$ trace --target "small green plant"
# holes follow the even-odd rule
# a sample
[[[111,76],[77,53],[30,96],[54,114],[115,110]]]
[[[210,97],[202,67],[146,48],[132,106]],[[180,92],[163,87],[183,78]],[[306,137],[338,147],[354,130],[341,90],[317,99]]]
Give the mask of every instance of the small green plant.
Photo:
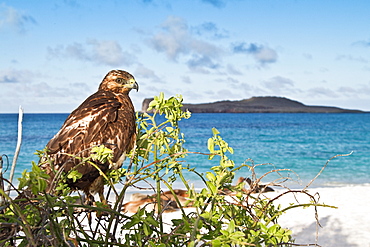
[[[288,246],[294,241],[291,236],[292,232],[278,224],[278,218],[283,212],[298,206],[321,206],[313,199],[312,203],[303,205],[295,204],[288,208],[282,209],[272,203],[274,199],[270,200],[243,189],[244,184],[232,185],[236,172],[241,169],[249,169],[254,178],[254,167],[246,164],[237,165],[227,156],[234,151],[221,136],[217,129],[212,129],[212,135],[208,141],[209,154],[190,152],[184,148],[185,138],[179,127],[179,122],[191,117],[190,112],[182,110],[182,95],[166,99],[162,93],[150,103],[149,108],[153,113],[137,113],[137,137],[136,148],[128,155],[129,159],[122,168],[103,174],[108,191],[106,198],[109,202],[112,190],[115,198],[109,207],[98,202],[94,205],[81,204],[79,195],[71,192],[66,182],[68,178],[74,181],[82,177],[75,169],[58,176],[55,193],[49,193],[46,189],[49,176],[37,164],[33,163],[31,172],[24,171],[20,179],[17,198],[6,197],[4,191],[0,191],[6,198],[6,203],[1,207],[2,213],[0,219],[0,246],[190,246]],[[154,194],[151,200],[154,205],[150,211],[146,206],[131,214],[126,214],[123,210],[124,201],[128,188],[145,184]],[[199,174],[196,170],[196,164],[186,164],[186,155],[205,155],[216,164],[205,174]],[[170,226],[163,218],[163,214],[170,209],[172,204],[163,202],[162,196],[164,191],[170,191],[181,214],[181,218],[172,220]],[[80,162],[110,162],[113,152],[102,145],[91,149],[91,156]],[[184,172],[196,174],[204,183],[204,188],[199,191],[194,190],[185,178]],[[172,185],[175,181],[180,181],[187,192],[188,203],[181,203]],[[187,210],[184,206],[191,206],[192,210]],[[52,161],[46,159],[52,167]]]
[[[18,186],[20,190],[26,187],[35,195],[45,190],[47,186],[47,180],[49,179],[49,175],[48,175],[38,167],[33,161],[32,166],[32,170],[28,173],[26,169],[22,174],[22,176],[23,177],[19,178],[19,186]]]

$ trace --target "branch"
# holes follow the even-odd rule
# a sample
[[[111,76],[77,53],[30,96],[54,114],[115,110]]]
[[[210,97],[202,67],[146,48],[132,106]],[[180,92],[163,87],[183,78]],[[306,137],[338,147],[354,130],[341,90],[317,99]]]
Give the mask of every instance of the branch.
[[[326,163],[315,177],[302,189],[305,190],[318,178],[327,166],[329,162],[337,157],[348,156],[352,155],[353,151],[348,154],[339,154],[332,157],[328,160],[327,161]]]
[[[16,164],[20,149],[22,141],[22,129],[23,113],[23,109],[20,105],[19,109],[18,126],[18,135],[17,144],[11,170],[9,180],[11,184],[12,182],[15,170]],[[8,188],[8,196],[10,193],[10,189],[11,185],[9,183]]]

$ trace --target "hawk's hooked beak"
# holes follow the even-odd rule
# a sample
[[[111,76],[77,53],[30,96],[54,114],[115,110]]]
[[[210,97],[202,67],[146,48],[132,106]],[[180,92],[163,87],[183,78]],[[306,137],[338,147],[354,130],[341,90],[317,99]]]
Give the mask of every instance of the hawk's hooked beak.
[[[129,83],[130,81],[130,83],[122,85],[127,88],[136,89],[137,91],[139,90],[139,86],[137,82],[133,79],[130,79]]]
[[[138,93],[139,87],[139,86],[137,82],[135,80],[133,88],[134,89],[138,90],[137,91]]]

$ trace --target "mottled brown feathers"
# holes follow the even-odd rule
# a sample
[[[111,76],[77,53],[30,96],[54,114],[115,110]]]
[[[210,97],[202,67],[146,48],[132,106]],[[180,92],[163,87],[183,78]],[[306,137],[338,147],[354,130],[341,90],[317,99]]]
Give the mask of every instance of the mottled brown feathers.
[[[63,169],[66,173],[74,168],[84,176],[75,182],[69,180],[69,184],[72,189],[80,189],[88,193],[102,192],[102,181],[96,181],[99,177],[99,171],[93,166],[87,163],[77,166],[82,160],[74,157],[88,157],[92,147],[102,144],[113,150],[113,162],[118,164],[114,168],[120,167],[123,160],[122,156],[134,147],[136,138],[135,113],[133,105],[128,95],[129,91],[133,88],[137,89],[138,87],[132,75],[124,71],[119,70],[115,70],[108,73],[100,85],[98,91],[89,97],[76,109],[70,114],[57,134],[51,139],[47,145],[48,153],[54,162],[55,170]],[[43,162],[39,165],[46,170],[53,178],[55,174],[48,163]],[[111,164],[103,163],[94,162],[104,173],[108,170]]]

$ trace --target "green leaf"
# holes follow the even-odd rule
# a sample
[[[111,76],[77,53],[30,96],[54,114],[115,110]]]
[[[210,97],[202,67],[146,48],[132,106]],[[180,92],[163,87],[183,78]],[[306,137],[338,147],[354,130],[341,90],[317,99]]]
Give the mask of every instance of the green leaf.
[[[215,128],[212,128],[212,131],[213,135],[217,135],[221,133]]]
[[[45,180],[41,179],[39,179],[38,182],[38,187],[37,187],[39,192],[43,191],[45,190],[47,186],[47,182]]]
[[[213,195],[217,194],[218,193],[218,189],[217,188],[212,182],[208,181],[206,182],[207,184],[207,186],[210,190]]]
[[[93,147],[91,150],[91,156],[92,160],[95,160],[100,162],[101,163],[111,163],[111,161],[113,158],[113,151],[103,145],[98,145],[100,146]]]
[[[206,178],[210,181],[212,182],[216,181],[216,176],[211,172],[207,172],[206,174]]]
[[[216,239],[214,240],[212,240],[212,247],[221,247],[222,246],[222,242],[220,240]]]
[[[158,227],[159,225],[158,221],[153,218],[152,216],[148,216],[146,219],[146,220],[149,224],[155,226],[153,227]]]
[[[211,152],[209,153],[214,153],[214,143],[212,138],[209,138],[208,141],[207,146],[208,144],[208,150]]]
[[[82,178],[82,174],[75,170],[71,170],[68,174],[67,177],[68,179],[72,179],[73,182],[75,182],[79,179]]]
[[[173,127],[172,127],[166,127],[166,131],[170,133],[175,130],[174,129]]]
[[[227,231],[230,233],[234,232],[235,230],[235,224],[234,220],[231,220],[228,225]]]
[[[279,225],[275,224],[276,225],[271,226],[268,230],[269,233],[275,234],[279,229]]]
[[[36,174],[40,174],[42,171],[40,167],[34,163],[32,165],[32,172]]]

